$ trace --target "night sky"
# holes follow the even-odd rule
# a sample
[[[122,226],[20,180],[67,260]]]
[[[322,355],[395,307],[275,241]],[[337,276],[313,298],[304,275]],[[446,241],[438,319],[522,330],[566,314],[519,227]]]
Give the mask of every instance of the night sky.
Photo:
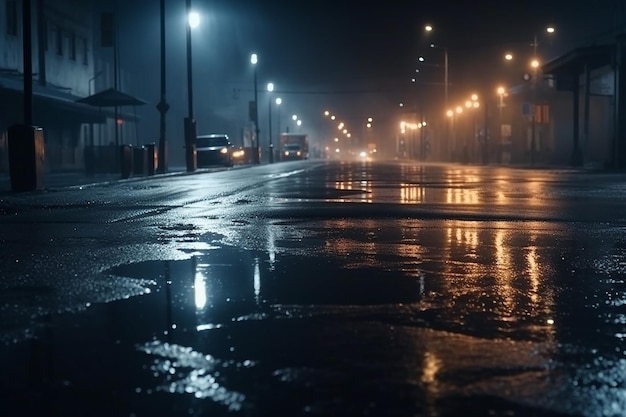
[[[390,0],[385,2],[245,0],[192,0],[192,7],[202,15],[202,23],[193,33],[194,98],[199,129],[204,132],[227,129],[234,136],[247,120],[247,104],[253,93],[250,52],[259,54],[258,75],[259,91],[264,92],[266,83],[271,80],[284,101],[282,112],[307,114],[310,127],[319,126],[320,120],[315,120],[324,108],[336,109],[347,118],[360,119],[375,112],[387,119],[399,102],[434,101],[443,96],[443,50],[427,48],[430,41],[448,48],[449,56],[450,100],[460,99],[475,89],[483,89],[502,82],[513,84],[519,81],[531,56],[533,36],[538,33],[540,57],[545,61],[575,47],[610,41],[618,26],[624,29],[624,0],[539,0],[422,1]],[[150,102],[151,106],[141,109],[143,136],[157,137],[158,114],[153,107],[159,100],[159,50],[158,1],[115,2],[102,2],[103,10],[117,5],[119,18],[120,64],[127,69],[129,80],[126,89]],[[170,130],[178,136],[186,109],[185,46],[185,1],[167,1],[168,102],[172,105]],[[513,51],[519,59],[512,65],[503,62],[504,51]],[[554,25],[558,31],[549,38],[541,31],[548,25]],[[427,22],[437,29],[426,38],[423,29]],[[424,56],[428,65],[418,65],[418,56]]]

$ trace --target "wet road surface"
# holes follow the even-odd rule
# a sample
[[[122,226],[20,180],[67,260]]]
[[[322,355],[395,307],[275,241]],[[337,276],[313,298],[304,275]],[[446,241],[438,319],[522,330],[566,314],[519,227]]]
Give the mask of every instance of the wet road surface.
[[[0,284],[0,385],[4,415],[113,416],[197,415],[390,416],[622,416],[626,409],[626,319],[625,268],[626,185],[623,174],[446,165],[306,161],[123,183],[4,196],[0,204],[2,280]]]

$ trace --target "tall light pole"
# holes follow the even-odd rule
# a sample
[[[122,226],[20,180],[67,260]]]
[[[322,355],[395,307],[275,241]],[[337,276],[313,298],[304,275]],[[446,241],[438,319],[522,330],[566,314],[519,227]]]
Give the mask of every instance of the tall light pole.
[[[250,61],[253,66],[254,70],[253,80],[254,86],[254,109],[253,113],[255,128],[255,139],[254,143],[253,164],[260,164],[259,138],[260,132],[258,120],[258,102],[257,79],[257,70],[258,56],[256,53],[252,53],[250,59]]]
[[[192,58],[191,35],[191,29],[197,27],[199,23],[199,15],[191,10],[191,0],[186,0],[186,8],[188,20],[186,27],[186,47],[187,71],[188,117],[184,119],[185,151],[186,167],[187,171],[195,171],[197,167],[196,148],[196,123],[194,118],[193,103]]]
[[[271,93],[273,92],[274,88],[274,84],[270,82],[270,83],[267,84],[267,89],[269,98],[268,105],[269,103],[268,109],[269,113],[268,117],[269,121],[269,127],[268,131],[269,137],[269,163],[273,163],[273,152],[272,129],[271,115],[272,105],[272,100]]]
[[[445,46],[439,46],[432,43],[430,45],[431,48],[435,48],[442,49],[444,54],[444,108],[448,109],[449,85],[449,69],[448,48]],[[428,23],[423,29],[428,33],[434,31],[434,27]],[[449,143],[449,137],[448,140]]]
[[[275,100],[275,102],[277,106],[277,121],[278,129],[279,139],[280,141],[281,129],[281,110],[280,106],[282,103],[282,99],[279,97],[278,96]]]
[[[499,129],[500,135],[499,133],[498,160],[500,162],[502,162],[502,155],[504,142],[503,121],[503,117],[504,97],[506,93],[506,88],[500,85],[497,89],[497,93],[499,97]]]
[[[160,100],[157,106],[157,109],[160,114],[160,129],[158,151],[158,164],[157,171],[164,174],[167,170],[167,152],[166,129],[166,114],[169,108],[166,99],[166,54],[165,43],[166,39],[165,34],[165,0],[160,0]]]
[[[537,83],[537,78],[540,62],[537,55],[538,43],[538,37],[536,32],[535,32],[532,45],[533,47],[533,57],[530,65],[533,72],[531,83],[531,140],[530,159],[531,165],[534,165],[535,160],[536,142],[536,109]],[[555,28],[552,26],[547,26],[544,31],[550,35],[555,34]]]

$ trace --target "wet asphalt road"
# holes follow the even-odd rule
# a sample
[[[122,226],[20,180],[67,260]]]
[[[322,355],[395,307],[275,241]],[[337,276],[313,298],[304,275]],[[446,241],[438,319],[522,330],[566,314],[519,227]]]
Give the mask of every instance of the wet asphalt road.
[[[623,416],[626,412],[626,236],[626,175],[568,170],[540,170],[452,165],[306,161],[13,195],[0,196],[0,371],[1,415],[76,416],[541,416]]]

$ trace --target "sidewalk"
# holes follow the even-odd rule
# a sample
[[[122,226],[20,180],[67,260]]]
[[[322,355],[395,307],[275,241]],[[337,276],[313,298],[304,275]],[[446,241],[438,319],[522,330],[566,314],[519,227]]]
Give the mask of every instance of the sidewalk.
[[[43,190],[50,190],[71,187],[108,183],[121,180],[128,181],[159,177],[166,175],[176,175],[186,173],[185,167],[173,167],[168,169],[168,172],[164,174],[146,175],[132,175],[127,179],[122,178],[121,173],[108,173],[88,174],[83,171],[59,172],[47,172],[43,174]],[[0,172],[0,195],[4,194],[13,193],[12,192],[9,172]]]

